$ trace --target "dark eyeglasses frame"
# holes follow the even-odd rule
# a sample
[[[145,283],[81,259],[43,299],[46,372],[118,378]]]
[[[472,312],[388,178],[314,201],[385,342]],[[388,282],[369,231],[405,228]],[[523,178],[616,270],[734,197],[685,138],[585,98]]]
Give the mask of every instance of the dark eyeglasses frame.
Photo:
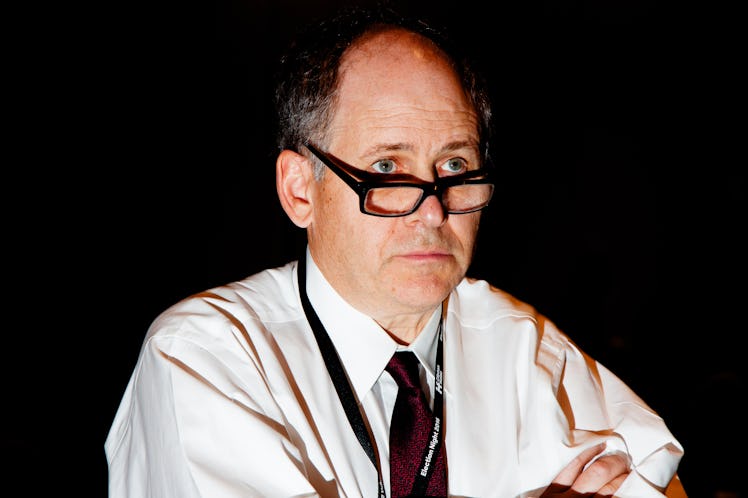
[[[489,204],[493,193],[493,188],[485,204],[474,209],[457,211],[447,210],[442,201],[442,193],[451,186],[473,184],[488,184],[494,187],[493,178],[493,166],[490,160],[487,160],[486,165],[482,168],[459,175],[439,178],[434,182],[410,181],[398,181],[406,178],[413,179],[413,175],[401,174],[387,175],[388,181],[381,181],[382,175],[361,170],[350,165],[322,151],[312,144],[307,142],[305,147],[353,190],[358,195],[360,211],[364,214],[381,217],[397,217],[406,216],[416,211],[429,196],[436,195],[446,212],[450,214],[465,214],[481,210]],[[366,210],[365,203],[368,191],[374,188],[392,188],[395,187],[406,187],[422,189],[423,193],[420,199],[411,210],[401,213],[375,213]]]

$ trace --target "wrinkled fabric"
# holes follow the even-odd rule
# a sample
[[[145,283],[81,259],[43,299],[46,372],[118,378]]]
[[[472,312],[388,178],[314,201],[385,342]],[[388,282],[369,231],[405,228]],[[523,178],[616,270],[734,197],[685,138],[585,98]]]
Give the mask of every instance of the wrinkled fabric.
[[[105,443],[110,498],[377,497],[377,472],[351,429],[301,305],[297,286],[296,261],[184,299],[162,313],[149,328],[139,357]],[[675,474],[684,450],[660,417],[610,371],[584,353],[550,321],[531,307],[481,280],[464,279],[444,304],[444,424],[449,497],[537,497],[574,455],[602,441],[608,452],[623,451],[630,455],[632,470],[616,497],[657,497]],[[338,353],[374,438],[386,492],[389,497],[389,423],[398,387],[384,368],[398,346],[373,320],[349,306],[325,280],[307,253],[307,292]],[[434,385],[435,338],[441,310],[436,310],[425,330],[409,347],[420,360],[422,381],[430,403]]]

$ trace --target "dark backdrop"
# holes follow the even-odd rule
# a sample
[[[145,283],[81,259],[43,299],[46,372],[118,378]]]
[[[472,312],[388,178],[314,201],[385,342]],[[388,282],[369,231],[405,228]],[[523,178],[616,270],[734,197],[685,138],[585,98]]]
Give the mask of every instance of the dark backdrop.
[[[739,110],[730,13],[654,1],[602,2],[568,0],[495,4],[411,0],[399,4],[424,11],[456,29],[464,43],[472,48],[490,78],[499,133],[492,147],[500,178],[496,200],[485,212],[479,250],[471,272],[529,302],[550,317],[584,349],[614,371],[663,416],[687,450],[679,473],[691,497],[716,497],[718,491],[739,491],[738,451],[745,442],[740,406],[745,398],[745,371],[739,346],[745,331],[745,168],[742,149],[735,156],[738,129],[729,118]],[[35,201],[10,213],[25,212],[18,258],[25,280],[31,292],[13,292],[25,306],[23,330],[14,326],[12,336],[25,338],[11,349],[17,367],[6,375],[14,402],[3,441],[17,466],[18,482],[31,489],[69,490],[76,496],[106,496],[106,465],[102,446],[150,321],[164,308],[187,295],[296,258],[304,236],[285,218],[275,197],[271,75],[279,52],[299,24],[345,1],[221,1],[211,4],[124,4],[86,12],[46,45],[56,61],[36,84],[56,92],[38,92],[49,113],[55,138],[45,143],[53,159],[44,181],[31,174]],[[36,359],[40,344],[51,358]],[[70,50],[59,47],[68,36]],[[30,206],[42,204],[40,216]]]

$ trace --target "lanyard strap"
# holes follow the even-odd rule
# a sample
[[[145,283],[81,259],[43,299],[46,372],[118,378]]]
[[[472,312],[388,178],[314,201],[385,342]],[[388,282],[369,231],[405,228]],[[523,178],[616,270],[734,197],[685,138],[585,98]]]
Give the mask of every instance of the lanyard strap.
[[[313,331],[330,376],[350,424],[360,444],[377,470],[378,476],[379,498],[386,498],[381,472],[368,431],[339,357],[329,336],[309,300],[306,290],[306,255],[302,254],[298,261],[297,271],[299,294],[306,317]],[[422,462],[416,475],[412,495],[423,496],[433,470],[436,457],[439,453],[443,438],[442,412],[443,408],[443,339],[442,320],[437,331],[438,342],[435,372],[435,386],[433,411],[435,416],[431,437],[423,452]]]
[[[378,475],[379,498],[386,498],[381,473],[369,434],[365,426],[351,387],[348,381],[343,367],[328,334],[310,303],[306,291],[306,280],[305,255],[301,255],[298,262],[297,273],[299,291],[302,305],[308,321],[313,331],[328,371],[350,424],[359,442],[377,471]]]

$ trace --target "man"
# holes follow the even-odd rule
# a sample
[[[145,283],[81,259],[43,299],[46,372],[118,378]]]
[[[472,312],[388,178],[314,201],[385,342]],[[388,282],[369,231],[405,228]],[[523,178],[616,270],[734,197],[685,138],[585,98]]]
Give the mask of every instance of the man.
[[[111,498],[133,497],[448,496],[485,497],[611,495],[631,497],[663,496],[670,483],[674,490],[682,447],[657,415],[610,372],[583,353],[545,317],[485,282],[466,278],[483,209],[490,202],[494,182],[488,152],[491,113],[482,81],[436,32],[421,23],[410,23],[386,12],[350,12],[315,27],[300,38],[283,59],[277,94],[280,150],[276,163],[278,197],[291,222],[307,231],[308,249],[297,261],[191,297],[170,308],[153,322],[106,443]],[[407,381],[398,376],[407,369],[415,376],[416,397],[425,395],[429,422],[416,422],[401,436],[399,415]],[[424,433],[423,442],[399,444],[410,432]],[[414,464],[399,459],[412,452]]]

